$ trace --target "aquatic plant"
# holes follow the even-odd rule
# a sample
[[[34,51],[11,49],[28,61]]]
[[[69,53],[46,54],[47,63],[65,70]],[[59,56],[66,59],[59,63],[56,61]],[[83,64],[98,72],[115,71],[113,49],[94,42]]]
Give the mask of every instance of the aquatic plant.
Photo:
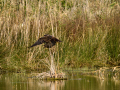
[[[120,40],[120,9],[119,0],[112,1],[110,0],[99,0],[93,1],[85,0],[75,0],[77,1],[71,0],[68,1],[62,0],[57,1],[53,0],[33,0],[35,1],[27,0],[21,0],[23,1],[15,0],[9,1],[1,0],[0,3],[0,60],[0,68],[6,70],[21,71],[30,70],[28,71],[35,70],[46,70],[46,66],[41,63],[40,60],[45,60],[49,54],[47,49],[43,49],[43,46],[36,46],[35,48],[31,49],[26,48],[32,43],[33,43],[39,38],[45,34],[49,34],[53,35],[63,41],[63,42],[59,44],[54,47],[55,51],[54,54],[55,62],[59,62],[56,68],[75,68],[82,67],[86,66],[90,68],[92,67],[111,66],[115,66],[120,65],[120,44],[119,46]]]

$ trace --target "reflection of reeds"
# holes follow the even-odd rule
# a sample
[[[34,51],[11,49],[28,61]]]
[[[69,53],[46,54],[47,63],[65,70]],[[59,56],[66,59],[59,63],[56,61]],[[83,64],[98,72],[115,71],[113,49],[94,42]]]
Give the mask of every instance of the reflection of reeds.
[[[113,73],[114,71],[113,79],[116,80],[120,80],[120,66],[115,66],[117,67],[113,67]]]
[[[100,78],[102,80],[110,78],[113,78],[114,80],[117,79],[115,80],[120,80],[120,66],[115,66],[117,67],[102,67],[97,70],[77,70],[79,72],[83,75],[91,75],[96,76]],[[74,72],[75,70],[71,71]],[[68,69],[68,71],[69,71],[69,70]]]
[[[107,67],[103,67],[96,71],[93,72],[99,77],[99,78],[104,80],[105,79],[107,78],[111,78],[115,79],[120,80],[120,66],[115,66],[117,67],[110,67],[112,68]]]
[[[16,89],[23,90],[25,89],[30,90],[59,90],[64,87],[65,83],[65,81],[63,80],[50,80],[52,81],[46,80],[36,80],[32,78],[26,78],[30,76],[30,74],[22,73],[7,73],[5,74],[1,74],[0,77],[0,81],[6,86],[2,86],[3,88],[7,90],[11,90],[15,89],[18,90]],[[0,89],[2,90],[1,86]],[[35,76],[37,74],[36,72]],[[59,89],[56,89],[57,88]]]

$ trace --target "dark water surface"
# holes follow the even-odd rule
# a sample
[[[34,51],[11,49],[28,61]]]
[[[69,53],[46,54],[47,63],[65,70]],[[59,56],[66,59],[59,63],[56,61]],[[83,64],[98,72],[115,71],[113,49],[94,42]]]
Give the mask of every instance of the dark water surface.
[[[68,80],[54,81],[46,81],[30,78],[28,78],[30,74],[22,73],[12,73],[0,74],[0,90],[120,90],[120,80],[117,80],[113,78],[105,78],[104,80],[94,76],[82,75],[79,73],[70,72],[68,75]]]

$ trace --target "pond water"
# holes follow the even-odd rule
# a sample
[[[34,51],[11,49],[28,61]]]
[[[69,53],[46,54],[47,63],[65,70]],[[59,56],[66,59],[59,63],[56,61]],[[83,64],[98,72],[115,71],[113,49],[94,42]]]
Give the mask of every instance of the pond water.
[[[120,80],[116,80],[112,78],[108,78],[104,79],[104,80],[92,75],[81,75],[81,74],[77,72],[78,73],[73,72],[69,72],[68,74],[67,72],[68,80],[54,81],[49,81],[41,80],[30,78],[29,79],[30,72],[29,74],[23,73],[12,73],[0,74],[0,90],[120,90]]]

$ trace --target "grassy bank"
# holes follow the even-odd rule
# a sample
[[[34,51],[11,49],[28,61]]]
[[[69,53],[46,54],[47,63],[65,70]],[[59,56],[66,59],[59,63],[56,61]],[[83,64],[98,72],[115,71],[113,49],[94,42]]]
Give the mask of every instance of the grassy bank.
[[[49,59],[49,50],[44,48],[43,49],[43,45],[37,46],[31,49],[27,48],[29,46],[34,43],[37,39],[41,37],[45,34],[49,34],[54,36],[63,41],[57,45],[51,49],[55,52],[54,56],[58,66],[68,68],[68,67],[75,68],[87,66],[88,67],[111,66],[115,66],[120,65],[120,2],[116,0],[95,0],[97,1],[92,0],[88,1],[80,0],[68,0],[70,1],[62,0],[26,0],[18,1],[14,0],[10,1],[2,0],[0,2],[0,68],[6,70],[22,71],[27,70],[42,70],[46,68],[40,60]]]

